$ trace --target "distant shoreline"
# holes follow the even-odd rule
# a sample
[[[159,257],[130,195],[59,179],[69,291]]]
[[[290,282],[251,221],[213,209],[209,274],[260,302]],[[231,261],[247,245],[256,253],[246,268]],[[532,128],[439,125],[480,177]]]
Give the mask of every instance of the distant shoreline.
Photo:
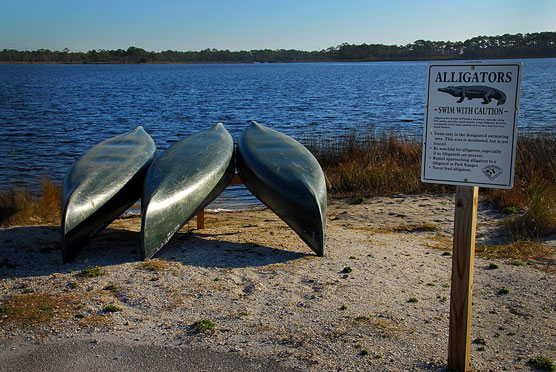
[[[102,64],[106,63],[123,64],[150,64],[229,63],[289,63],[312,62],[373,62],[396,61],[459,60],[543,58],[556,58],[556,32],[540,32],[524,34],[487,36],[478,36],[460,42],[420,40],[404,45],[362,44],[351,44],[345,43],[325,49],[311,51],[292,49],[259,49],[234,51],[207,48],[199,51],[184,51],[168,50],[157,52],[131,46],[125,50],[121,49],[113,50],[95,49],[84,52],[73,52],[66,48],[60,51],[52,51],[48,49],[28,50],[23,51],[12,49],[0,49],[0,61],[22,63],[83,63]]]
[[[444,61],[449,62],[454,61],[469,61],[469,62],[486,59],[491,60],[509,60],[540,59],[554,59],[555,57],[508,57],[506,58],[475,58],[471,59],[437,58],[413,59],[404,59],[364,60],[325,60],[303,61],[258,62],[258,61],[249,62],[239,61],[217,61],[175,62],[163,62],[165,61],[140,63],[138,62],[129,63],[117,62],[63,62],[31,61],[27,62],[23,61],[0,61],[0,65],[88,65],[223,65],[228,64],[232,65],[243,64],[295,64],[318,63],[372,63],[395,62],[416,62],[439,61]]]

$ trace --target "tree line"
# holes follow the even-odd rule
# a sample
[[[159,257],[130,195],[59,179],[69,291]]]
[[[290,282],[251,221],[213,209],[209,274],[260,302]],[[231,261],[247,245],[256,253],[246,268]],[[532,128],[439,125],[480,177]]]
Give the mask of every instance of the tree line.
[[[271,50],[264,49],[245,51],[236,51],[209,49],[198,51],[178,51],[168,50],[160,52],[151,52],[132,46],[125,50],[91,50],[87,52],[70,52],[67,48],[60,51],[42,49],[31,51],[22,51],[7,49],[0,50],[0,61],[16,63],[104,63],[127,64],[150,63],[229,63],[272,62],[364,61],[374,61],[478,59],[523,58],[543,58],[556,57],[556,32],[507,34],[499,36],[478,36],[461,42],[418,40],[406,45],[362,44],[358,45],[345,43],[319,51],[307,51],[288,49]]]

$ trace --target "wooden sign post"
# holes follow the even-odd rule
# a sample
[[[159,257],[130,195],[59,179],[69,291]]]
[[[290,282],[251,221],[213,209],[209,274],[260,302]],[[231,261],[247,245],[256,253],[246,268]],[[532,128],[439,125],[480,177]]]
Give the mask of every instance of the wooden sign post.
[[[456,191],[450,307],[450,323],[448,349],[448,370],[465,372],[469,369],[471,314],[476,221],[479,187],[502,188],[508,189],[513,188],[517,139],[517,125],[522,69],[522,64],[514,62],[486,63],[429,63],[421,177],[423,182],[457,185]]]
[[[468,186],[457,186],[456,191],[453,246],[452,272],[450,306],[450,321],[448,353],[448,370],[467,371],[469,367],[469,360],[471,317],[474,255],[475,251],[475,238],[478,197],[478,187]]]

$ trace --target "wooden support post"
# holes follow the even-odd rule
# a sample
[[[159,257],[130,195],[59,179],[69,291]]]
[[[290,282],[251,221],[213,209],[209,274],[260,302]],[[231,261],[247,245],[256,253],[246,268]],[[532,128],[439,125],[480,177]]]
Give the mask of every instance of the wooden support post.
[[[240,177],[239,174],[235,173],[229,183],[229,185],[242,185],[243,183],[243,182]]]
[[[197,218],[197,229],[204,229],[205,225],[205,223],[204,210],[201,210],[197,215],[196,220]],[[241,185],[244,183],[243,182],[237,173],[234,173],[229,183],[229,185]]]
[[[470,341],[472,295],[476,223],[478,199],[478,187],[462,186],[457,186],[456,191],[453,248],[450,309],[450,320],[448,354],[448,370],[466,372],[469,367]]]
[[[197,223],[197,229],[204,229],[204,209],[197,214],[197,219],[196,217]]]

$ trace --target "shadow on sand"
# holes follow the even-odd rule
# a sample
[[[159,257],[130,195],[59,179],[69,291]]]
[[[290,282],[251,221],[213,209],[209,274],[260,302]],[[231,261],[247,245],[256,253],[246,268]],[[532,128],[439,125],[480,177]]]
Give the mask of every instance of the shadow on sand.
[[[140,261],[140,233],[121,229],[108,228],[96,235],[72,263],[63,264],[60,243],[60,226],[28,226],[0,229],[0,279],[8,278],[38,276],[82,270],[87,267],[96,266],[102,267]],[[312,254],[286,251],[275,248],[246,243],[239,243],[227,241],[226,237],[237,233],[211,234],[197,231],[178,232],[154,257],[162,260],[178,262],[184,265],[224,268],[236,268],[267,265],[295,260]]]

